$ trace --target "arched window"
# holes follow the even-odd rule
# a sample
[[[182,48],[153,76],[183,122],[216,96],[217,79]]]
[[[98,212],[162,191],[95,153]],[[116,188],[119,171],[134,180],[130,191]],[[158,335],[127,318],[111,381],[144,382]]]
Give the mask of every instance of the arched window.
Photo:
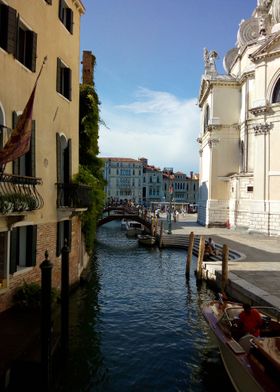
[[[275,86],[272,97],[272,103],[276,103],[280,102],[280,80],[279,78]]]
[[[206,133],[209,121],[209,105],[207,105],[205,109],[204,118],[204,133]]]

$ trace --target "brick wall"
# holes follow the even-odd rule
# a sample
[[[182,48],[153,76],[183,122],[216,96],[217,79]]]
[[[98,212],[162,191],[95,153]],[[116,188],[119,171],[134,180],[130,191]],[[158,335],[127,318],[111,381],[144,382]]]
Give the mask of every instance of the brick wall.
[[[49,260],[53,263],[52,276],[52,286],[56,288],[60,289],[61,271],[61,256],[56,258],[56,248],[57,226],[56,222],[42,225],[38,225],[37,234],[37,245],[36,266],[27,268],[10,276],[8,289],[1,290],[0,297],[0,313],[13,305],[13,296],[17,288],[25,282],[28,283],[35,282],[41,284],[41,272],[40,265],[45,258],[45,252],[47,249],[49,256]],[[83,263],[82,257],[86,256],[84,253],[84,248],[82,243],[81,230],[81,223],[79,217],[74,217],[72,220],[72,238],[71,251],[69,257],[69,281],[71,286],[79,283],[80,277],[83,267],[86,267],[87,261],[88,259]]]

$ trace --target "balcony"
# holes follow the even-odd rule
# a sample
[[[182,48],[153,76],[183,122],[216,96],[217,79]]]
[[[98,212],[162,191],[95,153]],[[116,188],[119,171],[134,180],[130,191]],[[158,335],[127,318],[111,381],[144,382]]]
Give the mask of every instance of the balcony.
[[[87,209],[92,203],[92,187],[83,184],[67,183],[57,183],[57,208],[80,209]]]
[[[22,215],[29,212],[42,208],[43,204],[43,200],[41,196],[37,191],[36,186],[42,184],[42,180],[38,178],[15,175],[2,173],[0,175],[0,215]]]

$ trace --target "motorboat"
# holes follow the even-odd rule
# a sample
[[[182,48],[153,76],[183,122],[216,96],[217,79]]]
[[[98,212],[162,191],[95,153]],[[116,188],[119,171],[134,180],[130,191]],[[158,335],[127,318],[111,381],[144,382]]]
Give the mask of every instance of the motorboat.
[[[137,236],[138,234],[142,234],[144,228],[142,224],[136,221],[127,220],[126,223],[126,235],[130,237],[131,236]]]
[[[273,392],[280,391],[280,310],[276,308],[264,306],[251,306],[258,310],[262,319],[262,324],[259,337],[248,334],[242,336],[239,321],[239,315],[243,309],[242,304],[228,301],[218,300],[202,306],[202,312],[217,342],[225,368],[236,391],[241,392]]]
[[[125,218],[124,217],[121,221],[121,229],[123,230],[127,229],[126,228],[127,219]]]
[[[153,236],[148,234],[138,234],[137,239],[138,237],[138,242],[143,245],[148,246],[153,246],[156,242],[156,237]]]

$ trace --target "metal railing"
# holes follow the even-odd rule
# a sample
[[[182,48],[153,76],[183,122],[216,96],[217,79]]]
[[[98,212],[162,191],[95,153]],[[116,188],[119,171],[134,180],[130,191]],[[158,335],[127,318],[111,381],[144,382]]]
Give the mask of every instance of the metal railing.
[[[4,173],[0,173],[0,214],[6,215],[25,212],[36,210],[42,208],[43,204],[44,204],[43,199],[37,190],[36,186],[42,184],[42,179],[33,177],[29,177],[17,175],[8,174]]]
[[[68,183],[57,183],[57,208],[88,208],[92,203],[92,187],[82,184]]]

